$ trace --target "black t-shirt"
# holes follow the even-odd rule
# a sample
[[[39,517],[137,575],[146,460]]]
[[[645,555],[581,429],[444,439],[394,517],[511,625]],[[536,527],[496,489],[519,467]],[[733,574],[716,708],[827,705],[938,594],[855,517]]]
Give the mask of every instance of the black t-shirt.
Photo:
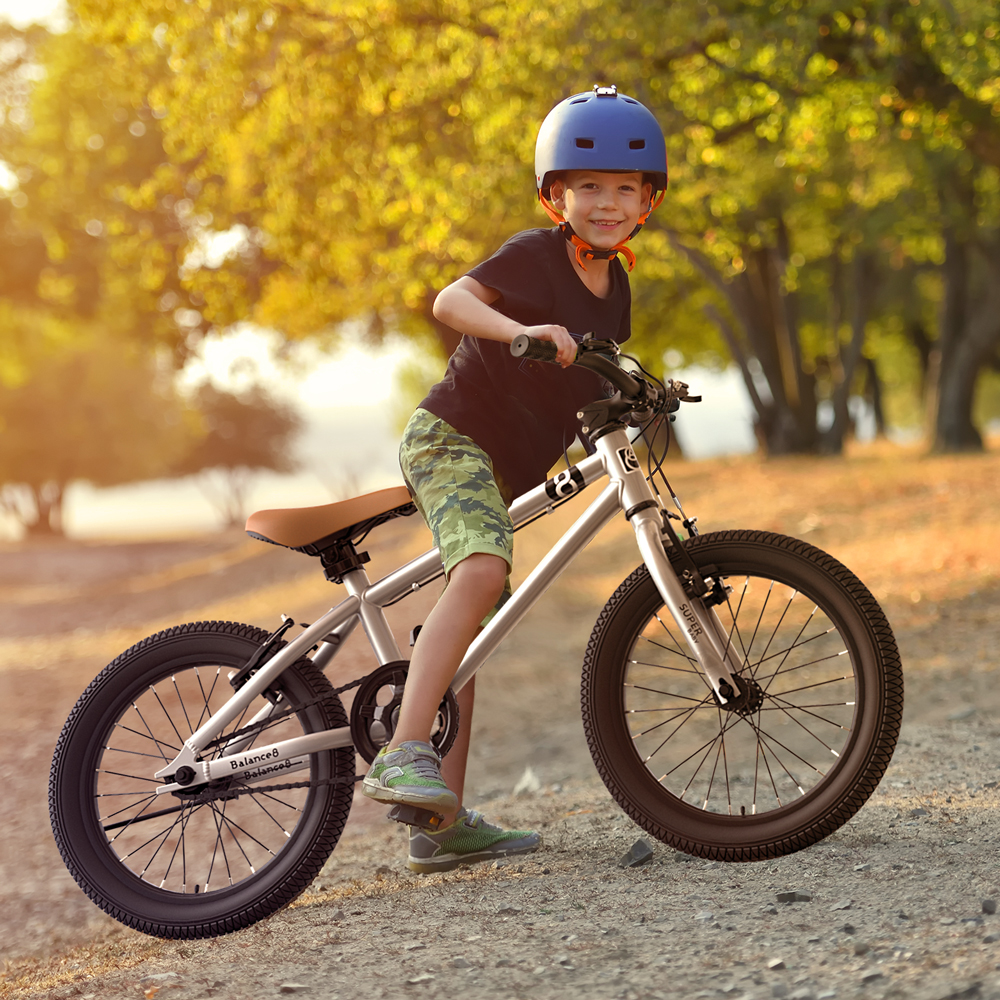
[[[483,448],[516,497],[544,481],[548,473],[581,429],[576,412],[584,405],[606,395],[606,383],[588,370],[511,357],[508,343],[464,336],[449,362],[445,376],[419,405],[448,422]],[[579,338],[591,330],[597,338],[623,342],[630,336],[630,292],[626,272],[616,258],[610,262],[610,293],[605,299],[595,296],[581,281],[567,255],[564,236],[559,229],[533,229],[514,235],[493,256],[468,272],[471,277],[501,294],[492,307],[523,325],[560,324]]]

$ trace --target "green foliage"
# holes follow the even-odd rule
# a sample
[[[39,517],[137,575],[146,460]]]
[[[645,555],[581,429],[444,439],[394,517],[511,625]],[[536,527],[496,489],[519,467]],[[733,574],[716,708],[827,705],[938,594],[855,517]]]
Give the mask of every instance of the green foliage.
[[[636,349],[649,359],[671,348],[688,361],[714,364],[731,355],[746,374],[759,361],[773,399],[755,399],[762,432],[773,450],[838,449],[847,431],[846,402],[873,356],[892,421],[920,422],[922,391],[952,410],[972,401],[955,366],[988,364],[998,345],[978,328],[976,351],[950,349],[968,343],[992,280],[989,247],[1000,222],[1000,10],[991,0],[686,0],[667,5],[631,0],[347,0],[274,3],[269,0],[74,0],[72,29],[57,39],[30,39],[47,71],[31,94],[30,121],[3,125],[4,154],[21,182],[19,207],[0,198],[0,222],[9,236],[4,261],[36,279],[0,282],[0,296],[29,295],[57,315],[115,314],[142,337],[170,343],[179,356],[198,332],[249,318],[294,337],[336,338],[338,322],[361,319],[374,339],[390,328],[422,339],[432,353],[430,305],[436,292],[522,227],[547,224],[536,203],[530,162],[538,123],[557,99],[600,82],[614,82],[652,108],[667,132],[671,179],[667,200],[635,243],[640,260],[634,278]],[[824,439],[816,426],[816,400],[830,400],[840,421]],[[973,277],[960,288],[943,273],[962,257]],[[940,302],[966,301],[945,323]]]

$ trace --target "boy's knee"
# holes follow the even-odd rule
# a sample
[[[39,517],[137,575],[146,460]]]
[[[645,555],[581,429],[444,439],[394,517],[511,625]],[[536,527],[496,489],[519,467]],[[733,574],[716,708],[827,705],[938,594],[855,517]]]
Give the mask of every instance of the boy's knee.
[[[502,557],[486,553],[474,553],[457,564],[452,570],[449,576],[449,584],[472,588],[482,593],[489,592],[498,598],[504,587],[508,571],[507,563]]]

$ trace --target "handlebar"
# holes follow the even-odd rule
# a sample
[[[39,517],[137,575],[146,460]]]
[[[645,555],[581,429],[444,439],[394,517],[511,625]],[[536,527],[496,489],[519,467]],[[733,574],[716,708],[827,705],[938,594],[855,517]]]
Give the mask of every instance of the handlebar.
[[[646,383],[635,379],[603,354],[597,352],[594,348],[586,349],[585,342],[578,347],[574,364],[590,369],[604,378],[630,399],[643,400],[646,394]],[[552,342],[539,340],[522,333],[511,342],[510,351],[513,356],[548,362],[556,362],[557,346]]]
[[[635,402],[637,409],[665,401],[669,413],[677,409],[678,401],[698,402],[702,397],[689,395],[687,383],[674,380],[667,380],[663,390],[658,390],[644,379],[634,377],[617,365],[606,355],[610,352],[618,353],[618,346],[612,341],[585,339],[578,347],[574,364],[590,369],[604,378],[618,389],[624,397]],[[554,363],[558,351],[554,342],[538,340],[522,333],[511,342],[510,349],[512,356]]]

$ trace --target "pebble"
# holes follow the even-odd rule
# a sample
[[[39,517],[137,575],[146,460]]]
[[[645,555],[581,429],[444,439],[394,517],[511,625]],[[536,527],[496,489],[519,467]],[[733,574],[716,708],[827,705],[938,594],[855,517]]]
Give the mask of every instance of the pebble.
[[[861,980],[862,984],[868,984],[883,978],[883,973],[878,971],[870,971],[861,976]]]
[[[782,903],[801,902],[811,902],[813,897],[809,890],[796,890],[781,892],[777,892],[777,901]]]
[[[532,767],[528,765],[513,789],[514,796],[524,796],[537,794],[542,788],[542,784],[538,776]]]
[[[646,864],[652,860],[654,852],[650,844],[646,840],[639,838],[620,859],[618,863],[620,867],[624,868],[637,867]]]
[[[403,945],[405,951],[413,951],[422,950],[426,949],[426,944],[422,942],[409,942]]]
[[[870,950],[870,946],[867,942],[861,941],[856,941],[854,947],[854,955],[861,956],[867,954]]]
[[[283,994],[292,994],[306,992],[311,988],[308,985],[300,983],[293,983],[284,983],[279,986],[279,992]]]
[[[517,906],[507,906],[496,910],[498,916],[511,916],[519,914],[522,912],[522,908]]]
[[[854,866],[853,870],[857,872],[862,872],[870,870],[872,866],[870,863],[863,863]]]
[[[831,907],[831,911],[842,911],[851,909],[853,905],[853,901],[850,899],[842,899],[836,903]]]
[[[704,921],[706,922],[714,919],[714,914],[710,911],[701,911],[696,914],[694,919],[700,921]]]
[[[424,973],[408,979],[407,978],[407,983],[415,985],[435,980],[435,975],[428,973]]]
[[[787,968],[782,958],[772,958],[767,963],[767,968],[770,970],[781,970]]]
[[[997,901],[993,899],[983,899],[981,902],[982,912],[986,914],[995,914],[997,911]]]
[[[163,987],[164,985],[178,981],[181,977],[176,972],[165,972],[167,973],[151,974],[142,977],[139,981],[140,986],[146,988],[153,986]]]
[[[917,818],[927,816],[931,814],[928,811],[922,807],[918,807],[909,811],[909,816],[913,818]]]
[[[451,967],[461,969],[470,968],[471,964],[464,956],[456,956],[451,961]]]

